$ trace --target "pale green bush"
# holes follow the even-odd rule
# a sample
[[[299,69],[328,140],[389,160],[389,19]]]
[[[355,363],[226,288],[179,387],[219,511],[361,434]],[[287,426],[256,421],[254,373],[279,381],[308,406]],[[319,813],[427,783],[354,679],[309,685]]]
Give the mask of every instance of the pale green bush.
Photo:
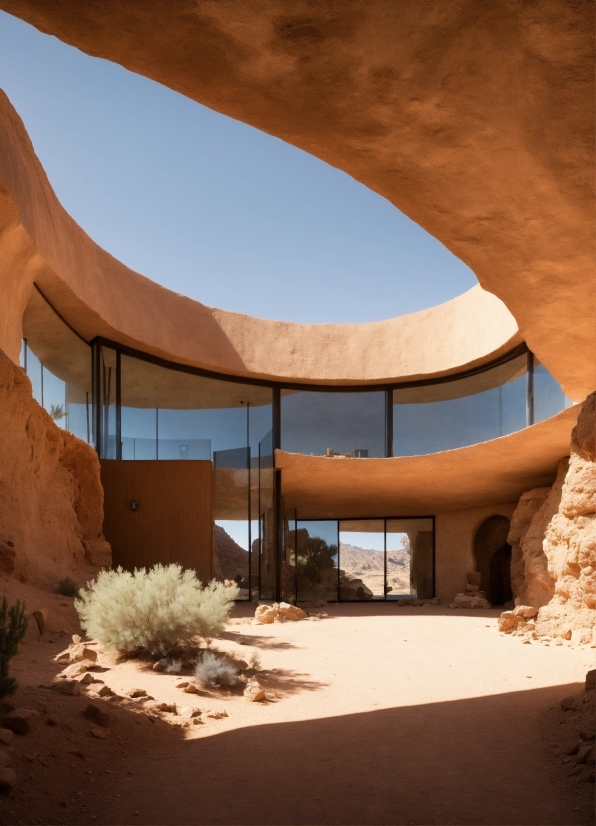
[[[197,663],[195,671],[195,677],[202,683],[218,687],[231,687],[238,683],[238,666],[225,656],[219,656],[210,651],[206,651],[203,655],[201,660]]]
[[[179,645],[199,636],[208,639],[221,631],[238,593],[238,588],[213,581],[203,588],[194,571],[182,569],[179,564],[157,565],[149,570],[139,569],[132,574],[121,569],[102,571],[74,603],[88,637],[97,639],[107,648],[130,654],[148,652],[154,656],[165,657]]]

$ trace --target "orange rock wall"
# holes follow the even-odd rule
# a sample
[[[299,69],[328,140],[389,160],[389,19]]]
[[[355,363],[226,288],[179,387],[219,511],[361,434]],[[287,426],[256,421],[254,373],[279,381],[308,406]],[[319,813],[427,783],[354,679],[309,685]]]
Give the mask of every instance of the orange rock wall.
[[[541,488],[524,493],[513,516],[509,540],[512,545],[512,583],[516,604],[527,604],[540,608],[536,628],[542,634],[565,635],[569,630],[584,643],[596,638],[596,392],[585,401],[572,435],[570,457],[560,462],[556,480],[551,489]]]
[[[100,565],[111,565],[111,548],[102,535],[103,515],[103,490],[101,486],[99,462],[93,448],[57,426],[43,408],[32,398],[30,382],[22,369],[16,366],[0,350],[0,571],[43,587],[55,588],[59,580],[67,575],[82,583],[94,575]]]

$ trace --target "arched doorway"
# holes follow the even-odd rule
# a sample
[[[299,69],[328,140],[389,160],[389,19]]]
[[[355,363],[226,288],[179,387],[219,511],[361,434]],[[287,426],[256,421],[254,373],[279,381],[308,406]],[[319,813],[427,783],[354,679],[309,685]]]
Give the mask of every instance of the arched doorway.
[[[477,570],[481,575],[481,589],[485,591],[487,600],[493,605],[502,605],[510,601],[513,597],[511,586],[511,547],[507,541],[510,525],[510,520],[504,516],[494,515],[485,520],[477,530],[474,540],[474,554]]]

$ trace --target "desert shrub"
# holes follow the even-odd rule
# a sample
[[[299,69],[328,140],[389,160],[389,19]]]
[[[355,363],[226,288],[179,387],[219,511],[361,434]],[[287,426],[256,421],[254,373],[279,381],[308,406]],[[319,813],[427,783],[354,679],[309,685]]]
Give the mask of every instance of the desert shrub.
[[[9,661],[17,653],[18,645],[24,637],[28,626],[28,618],[25,613],[25,605],[19,601],[9,608],[6,598],[4,596],[0,610],[0,699],[15,693],[18,684],[15,679],[9,676]]]
[[[64,596],[72,597],[77,595],[79,588],[78,584],[74,580],[69,577],[65,577],[59,581],[58,585],[55,592]]]
[[[261,670],[261,661],[259,653],[257,651],[253,651],[250,656],[248,663],[250,668],[255,671]]]
[[[238,682],[238,668],[232,661],[207,650],[197,664],[195,671],[195,676],[200,682],[217,687],[230,687],[234,685]]]
[[[175,659],[166,659],[164,666],[164,672],[172,674],[179,674],[182,670],[182,661]]]
[[[147,652],[156,657],[165,657],[179,645],[199,636],[209,638],[221,631],[238,593],[237,587],[227,587],[215,580],[203,588],[194,571],[186,570],[176,564],[165,566],[159,564],[148,570],[135,570],[132,574],[121,569],[102,571],[75,602],[82,626],[89,637],[98,639],[107,649],[115,649],[128,654]]]

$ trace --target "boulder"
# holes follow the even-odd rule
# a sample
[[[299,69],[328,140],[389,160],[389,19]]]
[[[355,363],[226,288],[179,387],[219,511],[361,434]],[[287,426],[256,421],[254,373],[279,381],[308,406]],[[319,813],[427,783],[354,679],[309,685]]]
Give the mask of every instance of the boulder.
[[[255,619],[262,624],[273,624],[278,615],[279,606],[276,604],[272,605],[259,605],[255,611]]]
[[[90,660],[81,660],[70,665],[60,673],[67,678],[72,678],[77,677],[85,673],[95,667],[95,662]]]
[[[108,727],[109,725],[110,717],[108,713],[104,711],[99,707],[93,704],[89,704],[84,711],[83,714],[94,723],[103,727]]]
[[[279,614],[285,621],[296,621],[304,619],[307,617],[307,613],[299,607],[283,602],[279,603]]]
[[[17,782],[17,778],[14,769],[7,767],[2,767],[0,770],[0,791],[5,793],[10,792]]]
[[[38,712],[30,709],[22,708],[18,708],[0,718],[0,724],[4,727],[9,729],[15,733],[22,735],[26,734],[39,716]]]
[[[575,705],[575,698],[572,696],[567,696],[560,701],[560,706],[563,711],[570,711],[574,709]]]
[[[135,698],[139,698],[147,696],[146,690],[142,688],[133,688],[126,692],[128,697]]]
[[[13,731],[7,728],[0,728],[0,743],[6,745],[10,744],[14,736]]]
[[[585,691],[596,689],[596,669],[591,669],[593,670],[588,671],[586,675],[585,682]]]
[[[79,681],[72,679],[74,680],[62,680],[52,683],[47,687],[52,690],[63,695],[72,696],[77,696],[81,694],[81,685]]]
[[[530,619],[536,617],[538,613],[538,609],[534,607],[525,605],[518,605],[513,609],[513,613],[515,616],[522,617],[526,619]]]
[[[505,633],[509,633],[514,630],[524,627],[526,627],[527,623],[523,616],[516,615],[513,611],[505,611],[499,616],[498,625],[499,630]]]

